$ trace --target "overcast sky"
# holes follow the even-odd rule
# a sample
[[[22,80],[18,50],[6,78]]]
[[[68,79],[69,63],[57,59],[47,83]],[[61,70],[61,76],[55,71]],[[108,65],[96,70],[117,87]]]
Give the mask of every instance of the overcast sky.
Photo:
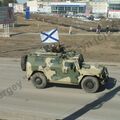
[[[20,3],[24,3],[28,0],[17,0],[19,4]]]

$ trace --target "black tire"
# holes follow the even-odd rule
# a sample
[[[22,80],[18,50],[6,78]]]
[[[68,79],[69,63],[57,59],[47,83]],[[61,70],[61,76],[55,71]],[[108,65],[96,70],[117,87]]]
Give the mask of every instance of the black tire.
[[[31,78],[31,80],[34,86],[37,88],[41,89],[46,87],[47,85],[47,79],[45,75],[42,73],[38,72],[34,74],[33,74]]]
[[[21,69],[24,71],[26,71],[26,65],[27,59],[27,55],[25,55],[21,57]]]
[[[82,80],[81,84],[82,90],[83,88],[86,92],[90,93],[94,93],[98,91],[97,90],[99,89],[99,82],[97,78],[95,77],[86,77]]]

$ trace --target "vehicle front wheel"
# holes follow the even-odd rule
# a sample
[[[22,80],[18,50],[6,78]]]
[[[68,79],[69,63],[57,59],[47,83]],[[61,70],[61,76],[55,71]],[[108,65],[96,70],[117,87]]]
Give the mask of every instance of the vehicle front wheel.
[[[45,75],[42,73],[38,72],[34,74],[33,74],[31,78],[31,80],[33,84],[36,88],[40,88],[41,89],[46,87],[47,85],[47,79]]]
[[[86,92],[90,93],[94,93],[98,91],[97,90],[99,89],[99,82],[97,78],[95,77],[86,77],[82,80],[81,84],[82,90],[83,88]]]

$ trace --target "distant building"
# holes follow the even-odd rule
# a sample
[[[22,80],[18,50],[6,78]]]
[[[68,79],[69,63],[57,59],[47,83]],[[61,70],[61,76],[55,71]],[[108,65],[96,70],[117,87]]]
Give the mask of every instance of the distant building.
[[[37,12],[42,13],[51,13],[51,9],[50,2],[47,2],[50,0],[43,0],[45,1],[39,0],[28,0],[27,2],[27,6],[30,7],[30,12],[35,13]]]
[[[71,13],[76,14],[81,13],[82,14],[86,14],[86,13],[87,9],[86,11],[87,7],[88,4],[84,2],[85,3],[81,2],[77,3],[73,2],[54,2],[52,3],[51,4],[51,11],[52,13],[61,14]]]
[[[68,1],[73,2],[78,2],[85,1],[83,2],[89,1],[91,0],[36,0],[39,2],[64,2]],[[26,0],[29,1],[36,1],[34,0]]]
[[[89,14],[89,11],[87,10],[88,6],[88,3],[86,2],[72,2],[64,0],[62,1],[67,1],[65,2],[57,2],[62,0],[45,0],[44,1],[44,2],[41,0],[31,0],[27,1],[27,6],[30,7],[30,11],[32,12],[47,13],[63,14],[70,13],[76,14],[78,13],[85,14]]]
[[[24,12],[24,8],[23,4],[17,3],[9,3],[8,5],[9,7],[13,7],[14,9],[14,13],[23,13]]]
[[[92,13],[95,14],[105,16],[107,16],[108,9],[108,5],[107,0],[93,0],[91,4],[92,6]]]
[[[30,0],[28,1],[27,2],[27,7],[30,7],[30,11],[33,12],[38,12],[38,1],[36,0]]]
[[[27,2],[27,6],[30,7],[30,11],[34,13],[35,12],[43,13],[47,13],[64,14],[70,13],[75,14],[83,14],[89,16],[90,12],[91,14],[95,14],[99,16],[103,16],[111,18],[120,18],[120,0],[28,0]]]
[[[41,13],[51,13],[51,9],[50,2],[38,2],[38,12]]]
[[[108,0],[108,9],[109,7],[108,13],[108,17],[111,18],[120,18],[120,0]]]

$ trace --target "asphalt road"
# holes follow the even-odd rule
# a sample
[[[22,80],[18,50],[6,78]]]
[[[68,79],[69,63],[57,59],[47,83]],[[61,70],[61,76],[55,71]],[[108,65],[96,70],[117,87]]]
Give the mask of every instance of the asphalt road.
[[[106,89],[102,88],[99,92],[94,94],[86,93],[82,90],[80,89],[76,86],[70,86],[53,84],[49,85],[46,89],[37,89],[32,86],[31,82],[28,82],[25,77],[25,73],[21,71],[20,66],[19,60],[18,59],[0,58],[0,119],[11,120],[58,120],[76,120],[74,119],[81,120],[119,120],[120,118],[120,68],[120,64],[115,63],[117,64],[111,63],[112,64],[107,63],[111,78],[110,82],[106,85]]]

